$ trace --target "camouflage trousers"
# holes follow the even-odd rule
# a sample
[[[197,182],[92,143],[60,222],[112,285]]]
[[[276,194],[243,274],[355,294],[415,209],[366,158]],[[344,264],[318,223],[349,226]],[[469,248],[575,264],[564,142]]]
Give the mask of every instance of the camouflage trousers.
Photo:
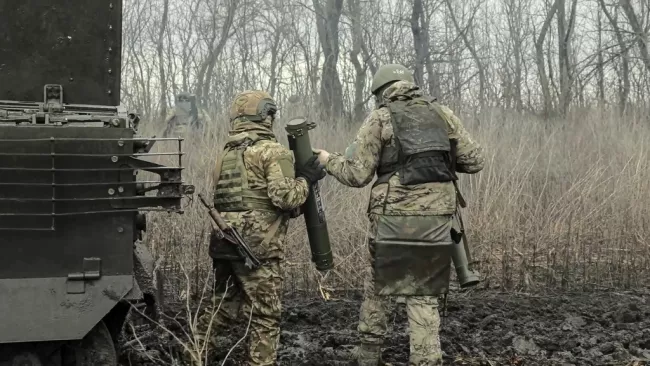
[[[410,352],[408,366],[421,366],[442,365],[442,353],[439,335],[440,321],[438,309],[438,298],[434,296],[404,296],[408,320]],[[395,297],[375,295],[373,265],[371,265],[366,272],[364,284],[364,300],[360,309],[359,321],[357,329],[360,334],[361,342],[357,355],[357,361],[359,366],[374,366],[380,364],[381,349],[387,330],[387,313]],[[377,223],[375,217],[371,216],[370,220],[369,241],[369,251],[371,262]]]
[[[406,308],[409,325],[409,341],[410,347],[409,366],[419,366],[442,365],[442,354],[439,334],[440,320],[438,310],[438,301],[436,297],[408,296],[406,300]],[[366,281],[366,294],[361,307],[358,327],[361,337],[361,345],[358,351],[357,359],[360,366],[377,366],[380,361],[380,354],[387,328],[387,314],[389,310],[390,298],[368,294],[368,288],[372,294],[372,281]]]
[[[206,339],[208,343],[207,348],[214,350],[218,347],[217,340],[219,326],[239,320],[250,321],[250,326],[248,336],[248,365],[275,365],[279,343],[280,334],[282,275],[282,263],[278,260],[270,260],[254,272],[244,266],[243,262],[235,262],[221,261],[215,262],[215,290],[210,303],[199,318],[195,335],[201,346]]]

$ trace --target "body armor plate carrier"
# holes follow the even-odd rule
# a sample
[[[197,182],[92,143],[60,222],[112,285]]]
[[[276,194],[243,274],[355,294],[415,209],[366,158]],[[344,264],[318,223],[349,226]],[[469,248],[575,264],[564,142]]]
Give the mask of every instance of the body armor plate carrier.
[[[279,212],[279,208],[273,205],[265,189],[253,190],[249,185],[247,172],[244,162],[244,153],[246,149],[262,139],[257,134],[250,134],[243,140],[231,141],[227,143],[220,159],[217,164],[216,181],[213,200],[215,207],[221,212],[238,212],[252,210],[258,210]],[[231,243],[225,241],[217,236],[213,230],[210,240],[209,254],[214,260],[244,261]],[[282,220],[280,216],[266,235],[264,242],[270,241]]]
[[[228,142],[224,151],[218,174],[219,179],[216,186],[214,198],[215,207],[222,212],[231,212],[251,210],[279,211],[277,207],[273,205],[269,197],[266,189],[256,190],[251,189],[248,182],[246,169],[243,155],[246,148],[253,145],[262,139],[254,134],[252,134],[242,142]]]
[[[391,215],[379,214],[377,218],[373,257],[375,294],[381,296],[435,296],[447,293],[449,282],[452,242],[450,234],[451,217],[447,215],[433,216],[423,216]],[[391,113],[394,146],[383,147],[375,185],[388,182],[396,172],[399,176],[400,184],[406,186],[434,182],[449,182],[455,180],[454,167],[455,144],[449,139],[447,123],[438,105],[434,101],[419,97],[413,98],[407,97],[406,100],[390,100],[382,106],[388,107]]]
[[[421,97],[409,98],[405,100],[396,100],[388,101],[382,105],[388,107],[391,113],[391,122],[393,129],[394,146],[384,146],[379,166],[377,172],[378,178],[375,185],[387,182],[397,171],[402,185],[412,185],[433,182],[449,182],[457,179],[454,172],[452,160],[453,148],[447,133],[447,124],[434,102]]]

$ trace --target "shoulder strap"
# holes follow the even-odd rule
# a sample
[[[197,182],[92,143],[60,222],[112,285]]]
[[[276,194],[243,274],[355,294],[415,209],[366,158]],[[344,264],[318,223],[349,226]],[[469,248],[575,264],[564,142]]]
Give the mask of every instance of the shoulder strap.
[[[443,112],[438,103],[436,98],[431,99],[433,100],[428,100],[429,104],[441,118],[446,121],[448,120],[448,116],[444,113]]]
[[[227,154],[228,151],[232,149],[242,148],[243,144],[243,151],[248,147],[253,145],[262,139],[260,136],[254,133],[251,133],[249,138],[246,139],[242,144],[234,145],[228,142],[226,144],[222,154],[217,157],[217,160],[213,178],[213,186],[215,190],[221,174],[223,161],[222,157]]]
[[[277,219],[270,225],[267,232],[264,236],[261,245],[264,246],[268,245],[277,232],[283,220],[283,219],[288,215],[284,213],[280,215],[279,215]]]
[[[423,99],[430,103],[434,103],[437,102],[438,98],[436,97],[424,95],[419,98],[422,99]]]
[[[249,133],[243,141],[239,144],[236,146],[244,150],[250,146],[252,146],[262,139],[258,134],[254,133]]]

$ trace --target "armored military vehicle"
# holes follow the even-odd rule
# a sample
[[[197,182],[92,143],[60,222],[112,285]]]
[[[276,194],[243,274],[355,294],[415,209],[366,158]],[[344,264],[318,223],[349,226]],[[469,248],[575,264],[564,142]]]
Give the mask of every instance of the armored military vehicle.
[[[129,312],[133,313],[134,304],[146,304],[149,316],[155,316],[156,293],[151,282],[152,267],[151,255],[139,240],[146,227],[145,212],[153,210],[182,213],[181,199],[194,190],[182,182],[181,140],[137,137],[138,115],[125,111],[120,102],[122,39],[122,0],[0,0],[0,365],[23,366],[50,365],[117,365],[116,342]],[[160,139],[173,146],[173,152],[151,153],[153,144]],[[155,162],[169,157],[156,157],[162,154],[171,155],[174,161],[167,166]]]

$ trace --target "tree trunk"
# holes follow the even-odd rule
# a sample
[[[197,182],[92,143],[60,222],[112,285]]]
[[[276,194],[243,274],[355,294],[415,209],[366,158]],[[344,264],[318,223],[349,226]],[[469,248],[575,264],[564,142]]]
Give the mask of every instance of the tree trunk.
[[[424,66],[428,48],[428,25],[423,23],[424,18],[422,0],[414,0],[413,3],[410,21],[414,44],[415,57],[414,76],[415,83],[422,86],[424,82]]]
[[[605,85],[604,62],[603,49],[602,34],[603,32],[601,15],[602,14],[598,13],[597,20],[597,37],[598,41],[597,60],[597,73],[598,77],[597,81],[598,85],[598,103],[599,107],[603,108],[605,104]]]
[[[611,12],[608,10],[604,0],[598,0],[605,16],[612,26],[621,52],[621,66],[620,79],[622,79],[622,85],[619,91],[619,112],[622,116],[624,114],[627,106],[627,102],[631,87],[629,71],[629,52],[624,40],[620,27],[618,26],[618,22],[616,18],[612,16]]]
[[[514,101],[515,109],[520,112],[523,108],[522,94],[523,68],[522,61],[523,55],[523,41],[522,30],[523,24],[522,19],[524,11],[523,12],[521,0],[510,0],[504,3],[507,16],[508,27],[511,37],[513,50],[514,64],[514,78],[512,87],[514,90],[514,95],[511,96]]]
[[[342,12],[343,0],[312,0],[316,11],[316,24],[324,58],[321,80],[320,95],[322,105],[325,118],[335,118],[343,115],[343,98],[342,85],[338,74],[337,67],[339,55],[339,22]],[[326,1],[324,7],[322,1]]]
[[[238,2],[237,0],[228,0],[228,5],[226,9],[226,17],[222,23],[220,33],[217,34],[218,27],[216,25],[216,15],[222,13],[222,7],[213,9],[213,24],[212,33],[209,37],[208,46],[209,51],[207,57],[201,64],[197,78],[196,93],[197,100],[205,106],[211,105],[209,98],[210,86],[213,75],[214,68],[218,59],[221,55],[228,39],[231,37],[231,28],[233,24]],[[215,46],[215,43],[218,37],[219,40]]]
[[[159,103],[160,105],[160,118],[164,120],[167,114],[167,94],[168,90],[167,81],[164,64],[165,63],[164,56],[164,36],[168,21],[169,5],[169,0],[164,0],[163,5],[163,12],[159,30],[156,48],[157,52],[158,60],[160,83],[161,86]]]
[[[352,27],[352,49],[350,52],[350,60],[353,65],[355,70],[354,102],[354,108],[353,115],[354,121],[358,121],[362,120],[365,113],[364,103],[365,104],[364,92],[366,77],[365,69],[359,60],[363,41],[363,37],[361,22],[361,9],[359,0],[349,0],[348,3],[349,11]]]
[[[543,113],[545,118],[548,118],[552,109],[552,103],[549,79],[546,72],[544,56],[544,41],[552,20],[556,12],[561,0],[555,0],[551,8],[548,12],[545,20],[535,43],[536,55],[536,61],[538,68],[539,77],[544,101],[544,108]]]
[[[638,47],[640,52],[641,58],[647,69],[650,73],[650,52],[648,49],[648,34],[643,30],[641,25],[638,19],[634,9],[629,0],[619,0],[619,3],[625,13],[628,20],[632,29],[636,35],[636,39]]]
[[[572,98],[571,92],[573,81],[573,77],[569,58],[571,43],[570,43],[575,23],[576,10],[577,0],[573,0],[572,8],[567,25],[565,0],[557,0],[557,20],[558,42],[558,61],[560,76],[560,94],[559,99],[560,113],[565,116]]]

